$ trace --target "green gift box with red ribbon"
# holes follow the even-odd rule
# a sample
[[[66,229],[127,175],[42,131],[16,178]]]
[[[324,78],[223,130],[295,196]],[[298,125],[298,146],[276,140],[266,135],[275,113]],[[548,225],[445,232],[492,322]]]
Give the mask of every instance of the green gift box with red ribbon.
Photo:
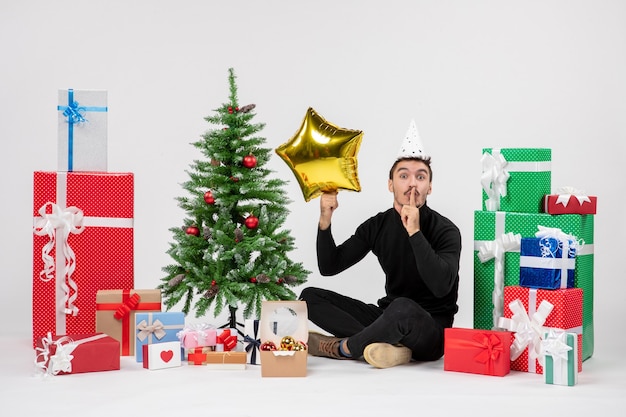
[[[522,238],[535,237],[539,226],[561,229],[565,233],[575,236],[581,243],[577,253],[574,271],[574,287],[583,289],[583,338],[582,357],[584,361],[593,355],[594,346],[594,216],[573,214],[553,215],[542,213],[526,213],[474,211],[474,328],[491,330],[497,327],[497,319],[502,316],[504,308],[504,287],[520,285],[520,254],[519,243]]]

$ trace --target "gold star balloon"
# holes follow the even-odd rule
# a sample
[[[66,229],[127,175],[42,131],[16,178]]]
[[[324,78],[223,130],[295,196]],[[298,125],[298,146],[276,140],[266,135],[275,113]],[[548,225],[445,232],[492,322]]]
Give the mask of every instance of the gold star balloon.
[[[325,192],[331,192],[342,190],[360,191],[357,157],[363,135],[362,131],[341,128],[327,121],[312,108],[309,108],[299,129],[290,140],[278,147],[275,151],[287,164],[294,174],[301,188],[304,198],[307,202]]]

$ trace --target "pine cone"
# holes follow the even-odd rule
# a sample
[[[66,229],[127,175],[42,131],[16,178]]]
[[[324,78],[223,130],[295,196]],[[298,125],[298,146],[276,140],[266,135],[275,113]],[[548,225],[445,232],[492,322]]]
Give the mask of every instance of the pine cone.
[[[203,296],[208,299],[215,297],[219,290],[219,288],[217,285],[213,285],[209,290],[207,290]]]
[[[182,282],[185,277],[185,274],[181,274],[177,275],[168,281],[168,285],[171,287],[172,287],[176,286]]]
[[[241,229],[240,228],[236,228],[234,232],[235,238],[235,242],[240,242],[243,240],[244,236],[244,235]]]
[[[270,282],[270,278],[265,274],[261,273],[262,274],[258,274],[256,278],[258,283],[266,283]]]
[[[288,275],[284,277],[284,281],[288,284],[293,284],[297,283],[297,277],[296,277],[292,275]]]
[[[254,109],[257,106],[254,104],[249,104],[240,108],[239,111],[243,113],[247,113]]]
[[[207,240],[211,239],[212,235],[212,233],[209,227],[208,226],[204,226],[203,229],[203,236],[205,240]]]

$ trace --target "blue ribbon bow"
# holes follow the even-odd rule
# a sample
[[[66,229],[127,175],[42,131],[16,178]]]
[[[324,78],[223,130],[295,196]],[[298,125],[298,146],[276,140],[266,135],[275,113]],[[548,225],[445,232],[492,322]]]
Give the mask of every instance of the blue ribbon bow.
[[[107,112],[108,108],[106,107],[90,106],[80,106],[79,103],[74,100],[74,93],[73,89],[68,89],[68,106],[57,105],[57,111],[63,111],[63,116],[65,116],[68,124],[68,171],[73,171],[73,130],[74,124],[83,123],[88,121],[83,114],[88,111],[99,112]]]

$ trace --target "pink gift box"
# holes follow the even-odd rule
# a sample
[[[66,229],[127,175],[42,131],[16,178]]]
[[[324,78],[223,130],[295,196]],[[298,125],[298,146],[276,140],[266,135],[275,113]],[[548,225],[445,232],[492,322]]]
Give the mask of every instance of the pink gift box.
[[[198,324],[196,325],[188,325],[181,331],[177,333],[177,336],[180,340],[184,349],[193,349],[199,347],[206,347],[215,346],[217,342],[217,329],[206,324]]]

